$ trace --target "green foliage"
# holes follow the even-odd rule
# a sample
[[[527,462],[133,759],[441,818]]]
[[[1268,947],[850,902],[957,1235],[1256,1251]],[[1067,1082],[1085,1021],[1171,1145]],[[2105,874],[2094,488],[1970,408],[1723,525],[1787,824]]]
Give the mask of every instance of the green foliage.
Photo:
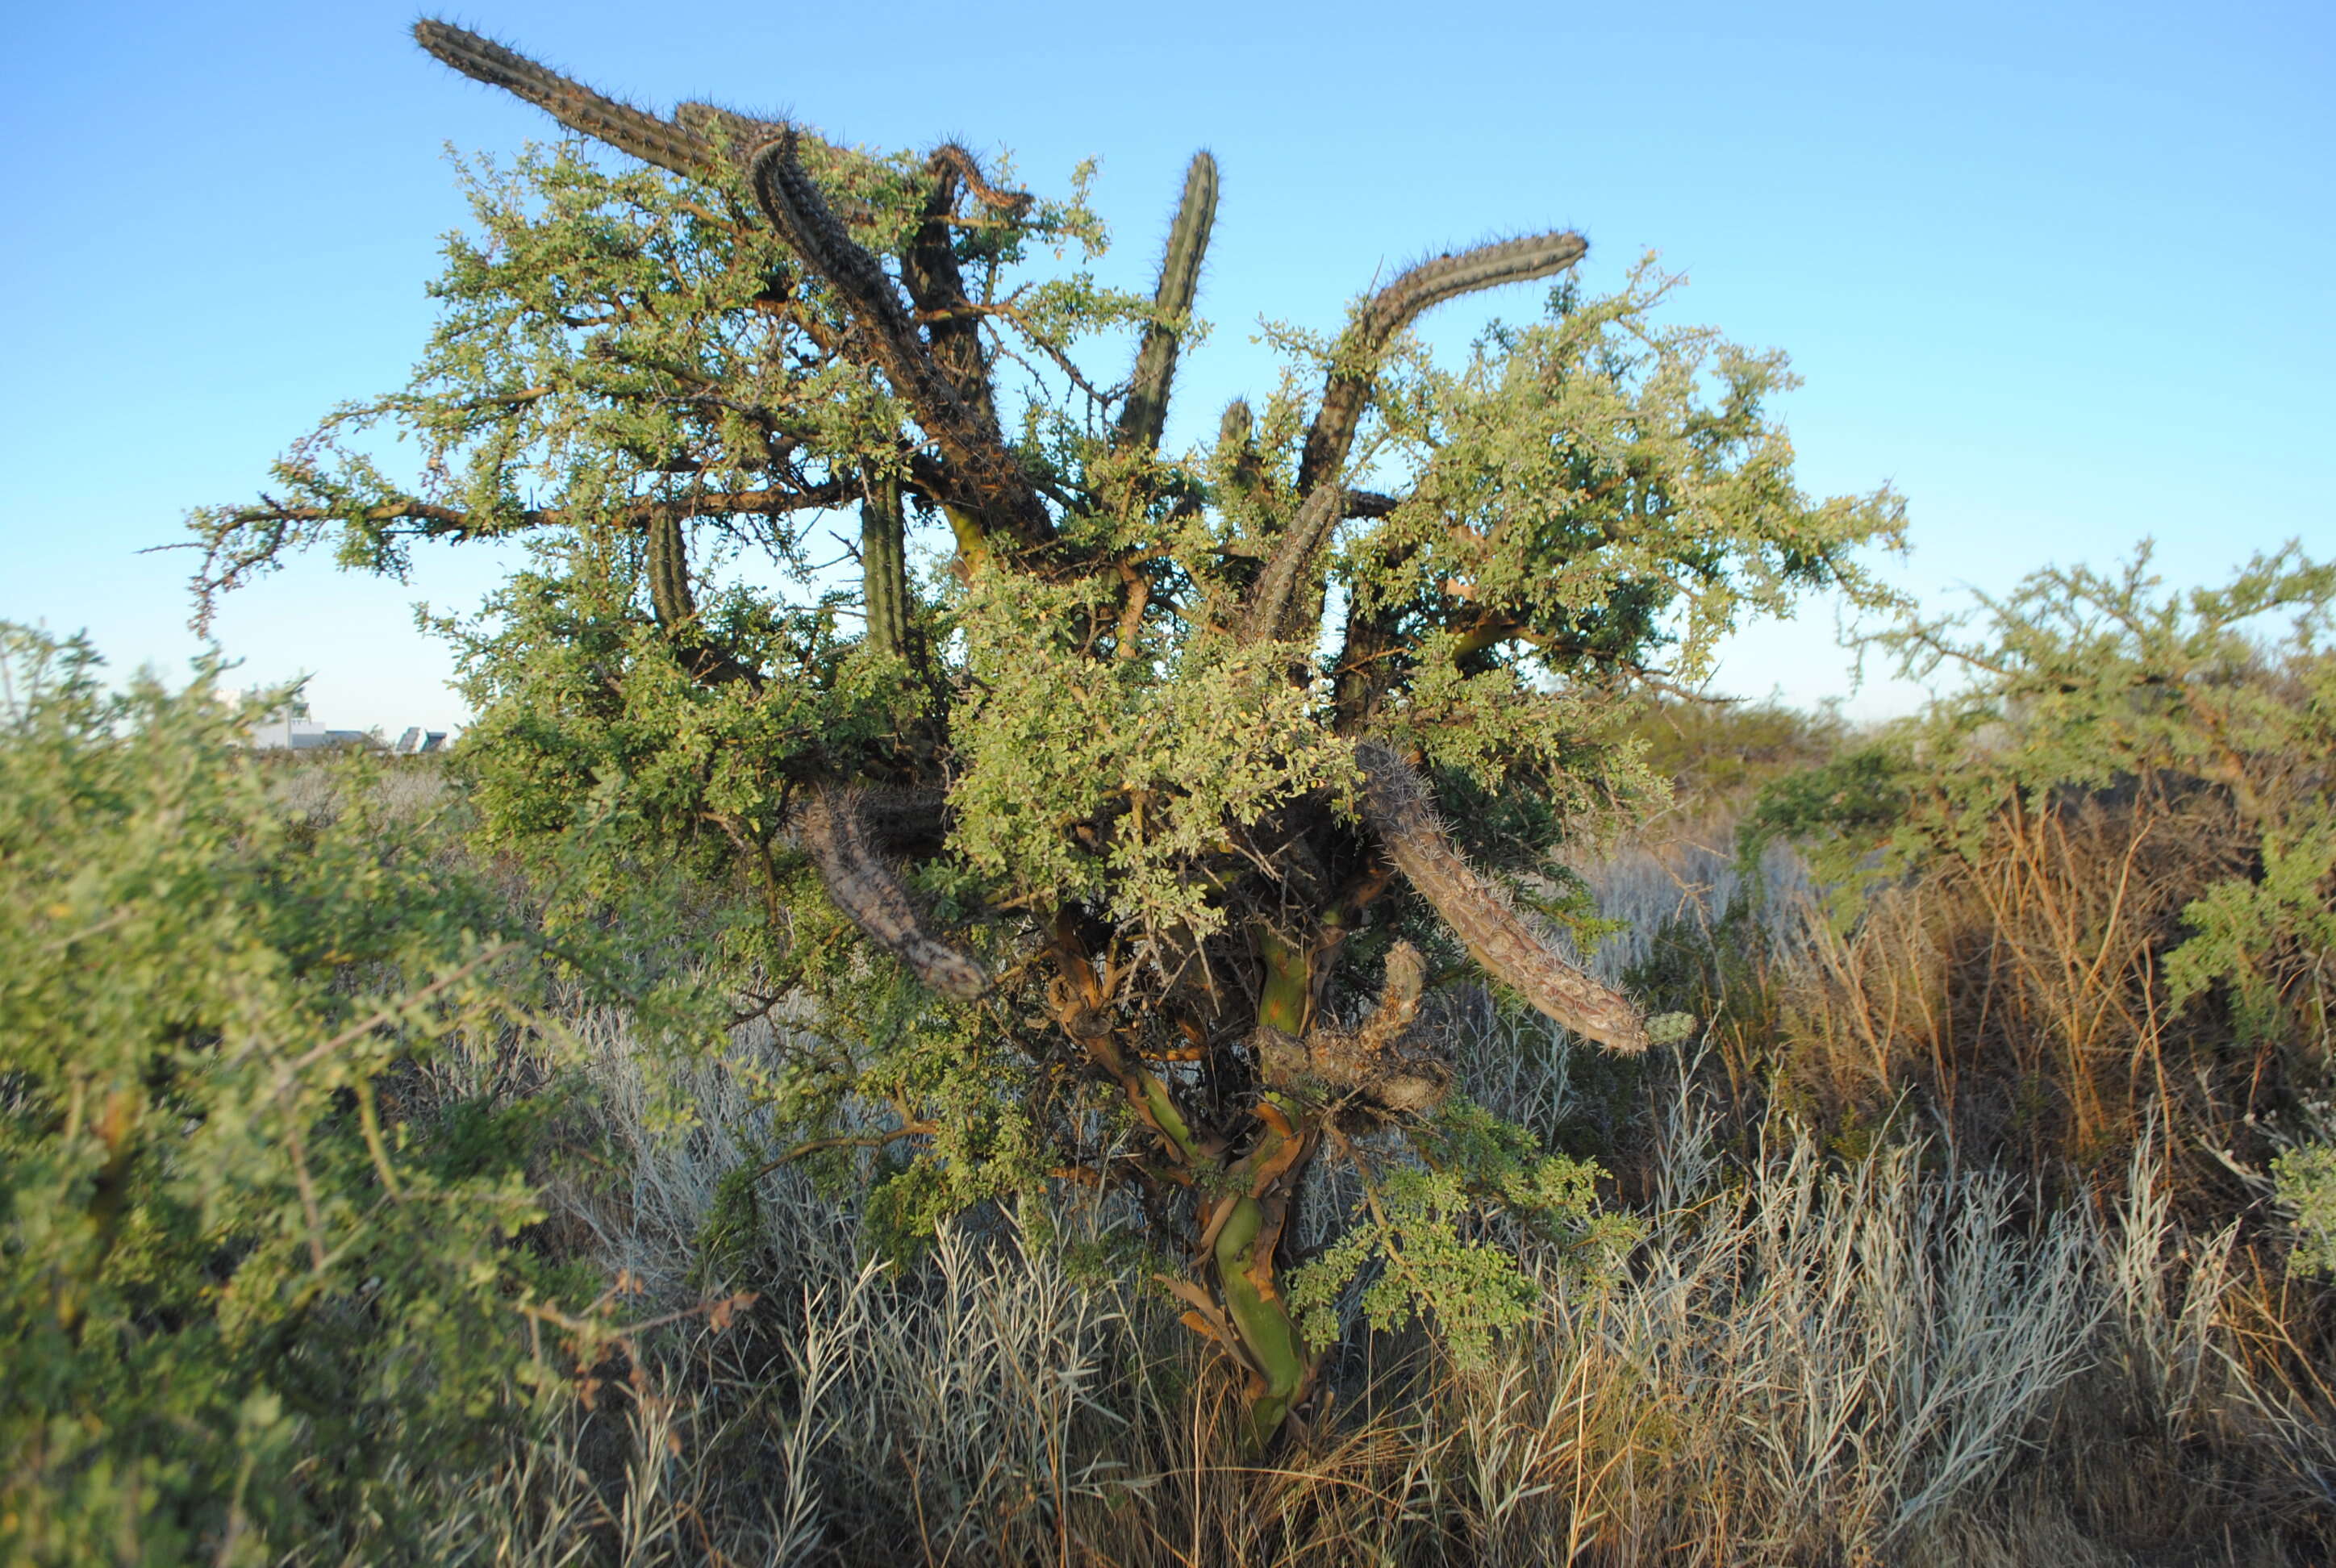
[[[2292,1263],[2302,1272],[2336,1275],[2336,1148],[2326,1144],[2311,1144],[2290,1149],[2273,1163],[2273,1170],[2277,1198],[2292,1218],[2298,1235]]]
[[[268,771],[236,742],[257,711],[220,700],[209,671],[175,696],[144,675],[109,694],[89,648],[9,627],[0,635],[0,1321],[13,1368],[0,1395],[0,1554],[16,1562],[273,1563],[292,1549],[339,1538],[386,1561],[414,1538],[436,1475],[457,1474],[527,1422],[546,1368],[530,1355],[524,1310],[547,1297],[551,1282],[517,1237],[543,1215],[530,1177],[557,1094],[516,1105],[470,1099],[430,1115],[420,1065],[454,1042],[552,1037],[539,1006],[543,944],[502,895],[447,868],[441,837],[378,808],[375,763],[333,764],[329,803],[297,817],[273,801]]]
[[[1342,1339],[1341,1299],[1368,1272],[1358,1303],[1363,1318],[1379,1330],[1396,1329],[1427,1318],[1463,1368],[1484,1365],[1498,1337],[1531,1320],[1539,1293],[1484,1221],[1494,1214],[1506,1215],[1562,1247],[1572,1280],[1590,1280],[1616,1265],[1641,1236],[1633,1221],[1596,1208],[1595,1185],[1602,1173],[1595,1164],[1544,1154],[1526,1134],[1472,1104],[1454,1100],[1418,1131],[1423,1163],[1396,1164],[1375,1174],[1358,1159],[1367,1194],[1355,1224],[1290,1277],[1289,1296],[1307,1339],[1319,1350]]]
[[[1650,769],[1669,781],[1674,803],[1688,811],[1737,809],[1760,786],[1786,774],[1828,763],[1850,745],[1854,730],[1831,706],[1812,714],[1770,700],[1748,705],[1660,697],[1648,703],[1631,726]]]
[[[2325,998],[2305,979],[2336,948],[2336,788],[2326,762],[2336,751],[2336,660],[2324,643],[2336,620],[2336,565],[2312,562],[2296,546],[2250,560],[2223,588],[2162,593],[2146,543],[2118,573],[2053,569],[2034,575],[2003,600],[1981,599],[1982,636],[1959,637],[1956,623],[1911,621],[1874,639],[1915,677],[1951,664],[1969,677],[1967,686],[1864,746],[1768,786],[1746,819],[1747,854],[1776,835],[1808,842],[1845,918],[1855,911],[1860,889],[1952,860],[1973,862],[1989,851],[1990,827],[2007,810],[2048,814],[2073,798],[2110,794],[2164,801],[2204,790],[2224,804],[2254,844],[2254,864],[2205,884],[2183,914],[2193,935],[2166,956],[2167,1000],[2176,1008],[2218,985],[2227,991],[2244,1037],[2265,1040],[2293,1030],[2325,1038]]]

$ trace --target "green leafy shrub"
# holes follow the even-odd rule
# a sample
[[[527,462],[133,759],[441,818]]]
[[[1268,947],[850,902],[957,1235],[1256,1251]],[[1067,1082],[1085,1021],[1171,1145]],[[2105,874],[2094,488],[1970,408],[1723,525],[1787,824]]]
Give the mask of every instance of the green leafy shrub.
[[[542,940],[501,892],[450,868],[440,836],[374,806],[376,764],[333,763],[322,807],[288,812],[238,734],[256,712],[219,698],[210,672],[176,696],[145,675],[110,694],[89,648],[9,627],[0,638],[0,1329],[11,1371],[0,1384],[0,1555],[19,1563],[274,1563],[296,1548],[394,1559],[418,1538],[440,1477],[461,1478],[525,1427],[551,1365],[530,1352],[529,1309],[547,1300],[545,1265],[513,1240],[544,1213],[530,1179],[539,1111],[474,1104],[436,1115],[418,1066],[446,1041],[541,1037]]]
[[[2224,1204],[2246,1200],[2230,1167],[2259,1168],[2280,1145],[2271,1134],[2336,1083],[2331,977],[2336,968],[2336,660],[2326,641],[2336,618],[2336,570],[2290,549],[2249,561],[2224,587],[2168,592],[2150,571],[2146,547],[2119,572],[2049,570],[1978,610],[1979,628],[1915,620],[1875,639],[1917,677],[1952,667],[1965,682],[1922,715],[1764,791],[1744,823],[1746,853],[1779,836],[1805,843],[1832,891],[1834,928],[1813,938],[1823,979],[1791,999],[1785,1043],[1801,1086],[1877,1113],[1914,1086],[1981,1142],[2112,1173],[2152,1119],[2198,1154],[2178,1169]]]
[[[667,118],[613,101],[465,29],[423,21],[423,47],[638,161],[607,167],[574,142],[470,175],[475,231],[449,242],[441,323],[406,389],[336,411],[281,460],[271,497],[196,512],[204,604],[315,543],[357,568],[404,573],[418,542],[523,537],[534,553],[473,621],[451,622],[479,722],[465,742],[488,842],[524,856],[556,854],[575,823],[600,823],[608,852],[571,890],[589,902],[642,865],[681,864],[752,918],[715,920],[704,944],[803,1005],[816,1034],[768,1084],[775,1159],[881,1157],[870,1219],[896,1251],[985,1203],[1040,1213],[1060,1188],[1127,1194],[1249,1382],[1260,1434],[1307,1397],[1317,1372],[1276,1281],[1296,1259],[1288,1222],[1332,1134],[1368,1128],[1412,1144],[1452,1078],[1436,1031],[1455,986],[1480,978],[1585,1037],[1628,1052],[1650,1040],[1635,1004],[1575,966],[1523,906],[1568,838],[1594,837],[1662,799],[1627,729],[1639,692],[1703,667],[1729,627],[1824,588],[1877,598],[1857,550],[1898,532],[1896,496],[1807,496],[1771,402],[1794,384],[1785,359],[1667,319],[1675,282],[1644,264],[1606,298],[1563,281],[1588,242],[1559,230],[1432,256],[1372,290],[1332,336],[1268,326],[1280,364],[1262,401],[1228,407],[1211,443],[1180,454],[1161,445],[1216,210],[1216,161],[1193,158],[1151,296],[1105,289],[1088,269],[1105,238],[1078,172],[1062,200],[1012,190],[959,145],[877,156],[793,125],[686,103]],[[1410,332],[1429,309],[1499,285],[1540,283],[1543,307],[1439,365]],[[1444,1271],[1436,1322],[1480,1322],[1521,1277],[1488,1252],[1488,1270]],[[1523,1155],[1479,1140],[1468,1190],[1510,1202]],[[416,439],[419,476],[392,475],[371,454],[383,430]],[[1458,1223],[1438,1199],[1404,1228]]]

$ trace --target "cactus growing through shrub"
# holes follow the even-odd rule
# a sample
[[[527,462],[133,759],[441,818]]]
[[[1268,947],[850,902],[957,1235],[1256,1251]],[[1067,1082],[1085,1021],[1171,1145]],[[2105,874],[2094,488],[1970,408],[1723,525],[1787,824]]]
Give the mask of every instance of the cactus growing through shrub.
[[[423,23],[425,49],[655,169],[604,169],[569,147],[472,177],[483,241],[456,241],[440,292],[447,315],[409,392],[336,414],[277,466],[277,494],[197,513],[205,605],[302,543],[331,538],[350,564],[403,571],[414,540],[530,535],[538,555],[460,636],[479,723],[466,742],[488,833],[521,851],[556,839],[592,797],[644,854],[687,856],[766,915],[742,941],[775,984],[803,989],[852,1052],[810,1054],[777,1096],[808,1147],[833,1145],[822,1120],[894,1107],[887,1174],[877,1209],[911,1229],[981,1200],[1047,1192],[1133,1192],[1189,1316],[1245,1368],[1260,1437],[1305,1403],[1317,1360],[1287,1307],[1293,1203],[1327,1150],[1368,1166],[1406,1139],[1487,1204],[1582,1190],[1452,1093],[1423,999],[1484,980],[1610,1047],[1644,1045],[1633,1005],[1566,961],[1517,911],[1507,880],[1547,874],[1552,847],[1656,798],[1611,719],[1667,657],[1691,677],[1741,613],[1781,610],[1810,586],[1874,591],[1847,554],[1899,522],[1893,496],[1806,500],[1763,399],[1790,383],[1782,361],[1656,318],[1667,284],[1645,264],[1610,298],[1558,281],[1538,318],[1496,329],[1459,368],[1440,365],[1406,333],[1426,310],[1477,289],[1565,277],[1587,242],[1560,230],[1433,257],[1362,299],[1335,341],[1279,335],[1294,371],[1260,406],[1227,409],[1212,449],[1167,450],[1169,401],[1216,209],[1216,161],[1196,157],[1149,297],[1037,268],[1037,254],[1100,248],[1093,211],[1005,190],[963,147],[879,158],[786,125],[692,103],[669,120],[615,102],[452,25]],[[344,439],[380,419],[410,428],[432,458],[423,489],[400,489]],[[816,564],[829,516],[858,510],[859,590]],[[1459,1297],[1484,1277],[1424,1269],[1420,1310],[1484,1320]],[[1135,329],[1134,373],[1115,385],[1093,370],[1095,336]],[[789,592],[737,566],[752,551],[793,575]]]

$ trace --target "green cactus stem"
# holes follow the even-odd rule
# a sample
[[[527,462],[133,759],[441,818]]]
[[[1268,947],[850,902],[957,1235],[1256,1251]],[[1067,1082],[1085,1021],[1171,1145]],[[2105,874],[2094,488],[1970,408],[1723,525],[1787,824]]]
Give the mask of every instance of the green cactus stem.
[[[426,52],[472,79],[504,89],[546,111],[560,122],[643,161],[684,176],[706,179],[715,173],[717,161],[712,143],[696,132],[599,93],[479,34],[433,18],[415,23],[413,36]]]
[[[1196,296],[1199,278],[1212,229],[1219,185],[1217,166],[1212,155],[1204,150],[1192,158],[1176,215],[1172,224],[1154,295],[1154,317],[1143,334],[1130,390],[1117,426],[1117,444],[1124,449],[1156,450],[1164,428],[1180,340]]]
[[[803,258],[832,285],[861,326],[870,358],[907,398],[921,425],[948,459],[948,470],[970,493],[943,498],[974,513],[985,529],[1000,527],[1019,544],[1037,544],[1054,537],[1053,522],[1029,477],[1007,446],[995,423],[964,398],[934,362],[892,282],[876,258],[852,240],[794,154],[797,138],[793,130],[756,150],[749,164],[753,190],[764,214]]]
[[[1304,1034],[1312,1001],[1311,965],[1309,954],[1267,930],[1259,930],[1255,943],[1265,970],[1257,1012],[1258,1023],[1292,1036]]]
[[[1576,232],[1558,231],[1482,246],[1458,254],[1448,253],[1408,269],[1370,297],[1338,342],[1318,414],[1309,433],[1300,463],[1297,492],[1305,497],[1318,485],[1334,482],[1346,459],[1375,382],[1379,359],[1390,341],[1427,309],[1466,293],[1550,276],[1574,265],[1587,251],[1587,241]]]
[[[956,252],[953,228],[960,190],[971,190],[978,200],[1018,212],[1030,200],[1021,193],[999,191],[988,185],[971,152],[954,143],[944,143],[928,159],[926,172],[932,181],[916,231],[901,255],[900,276],[924,326],[930,357],[942,376],[985,425],[995,426],[997,418],[981,336],[982,320],[967,294]]]
[[[861,560],[868,648],[903,660],[910,657],[909,587],[906,567],[905,540],[906,525],[900,485],[897,478],[872,481],[861,509]]]
[[[676,516],[661,515],[651,520],[646,532],[646,570],[653,609],[660,625],[669,629],[679,628],[696,618],[696,606],[689,584],[686,549],[682,523]]]
[[[1231,1199],[1232,1210],[1218,1232],[1212,1253],[1226,1315],[1264,1387],[1251,1391],[1250,1443],[1260,1449],[1280,1428],[1310,1381],[1312,1365],[1297,1326],[1271,1281],[1271,1253],[1280,1225],[1269,1224],[1267,1208],[1257,1198],[1244,1195]]]

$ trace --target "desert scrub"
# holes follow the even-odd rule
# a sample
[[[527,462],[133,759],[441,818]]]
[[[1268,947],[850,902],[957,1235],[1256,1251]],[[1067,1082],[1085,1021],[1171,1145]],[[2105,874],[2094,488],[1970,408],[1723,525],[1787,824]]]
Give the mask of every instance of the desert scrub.
[[[715,922],[705,952],[807,1008],[818,1029],[766,1083],[783,1122],[754,1165],[881,1147],[883,1180],[867,1212],[902,1246],[994,1203],[1040,1213],[1068,1187],[1126,1192],[1140,1203],[1153,1267],[1178,1274],[1192,1320],[1241,1370],[1261,1440],[1306,1405],[1319,1362],[1286,1308],[1292,1210],[1365,1125],[1408,1139],[1451,1080],[1427,1024],[1458,988],[1484,981],[1618,1052],[1650,1039],[1634,1001],[1577,967],[1547,922],[1582,929],[1552,856],[1659,805],[1665,791],[1628,731],[1640,693],[1700,673],[1727,629],[1818,590],[1882,599],[1862,552],[1899,536],[1897,496],[1806,494],[1773,403],[1794,385],[1786,359],[1670,318],[1678,284],[1644,261],[1604,297],[1570,278],[1589,241],[1557,229],[1429,255],[1361,296],[1334,335],[1270,325],[1257,386],[1186,451],[1163,444],[1218,209],[1216,160],[1192,158],[1149,294],[1105,288],[1091,269],[1105,241],[1081,168],[1051,200],[953,143],[888,154],[837,144],[804,124],[683,104],[667,116],[616,101],[462,28],[430,19],[414,36],[440,62],[536,105],[584,139],[467,169],[474,223],[448,244],[438,326],[405,388],[333,412],[278,463],[269,495],[194,512],[200,610],[312,545],[359,568],[402,574],[426,543],[520,537],[533,552],[473,619],[450,622],[478,719],[463,747],[487,842],[522,857],[552,854],[595,812],[609,852],[576,891],[619,891],[635,865],[681,865],[751,918]],[[1431,1323],[1504,1319],[1527,1281],[1490,1251],[1436,1273]],[[1426,313],[1483,290],[1525,284],[1524,312],[1442,364],[1412,334]],[[1496,1138],[1465,1144],[1471,1209],[1535,1191],[1537,1155]],[[1440,1201],[1360,1235],[1458,1255],[1468,1220]],[[416,441],[410,475],[375,461],[388,430]]]
[[[433,1054],[455,1038],[557,1061],[562,1029],[540,1007],[550,945],[501,895],[452,868],[428,825],[380,811],[375,773],[362,759],[315,771],[296,810],[236,739],[254,710],[222,698],[209,670],[177,695],[143,675],[110,692],[89,648],[8,627],[0,635],[0,1331],[12,1360],[0,1389],[0,1555],[26,1563],[272,1563],[296,1545],[397,1561],[426,1530],[438,1481],[469,1473],[531,1427],[541,1393],[563,1381],[569,1332],[526,1314],[559,1307],[558,1272],[514,1238],[541,1217],[523,1118],[502,1117],[493,1157],[472,1157],[462,1116],[436,1117],[409,1090]],[[578,983],[614,983],[581,937],[560,944]],[[599,1289],[570,1271],[570,1318]]]
[[[2336,998],[2336,569],[2290,549],[2250,561],[2220,588],[2170,590],[2150,573],[2146,549],[2117,571],[2043,571],[1962,622],[1913,621],[1879,639],[1915,674],[1956,669],[1964,684],[1924,711],[1766,789],[1746,820],[1747,852],[1779,837],[1804,843],[1829,892],[1827,913],[1802,936],[1806,983],[1784,998],[1776,1057],[1800,1091],[1874,1119],[1912,1089],[1966,1141],[1966,1152],[2005,1151],[2039,1173],[2114,1174],[2150,1125],[2175,1135],[2176,1176],[2194,1197],[2262,1217],[2269,1158],[2311,1135],[2309,1110],[2336,1082],[2331,1009]]]

